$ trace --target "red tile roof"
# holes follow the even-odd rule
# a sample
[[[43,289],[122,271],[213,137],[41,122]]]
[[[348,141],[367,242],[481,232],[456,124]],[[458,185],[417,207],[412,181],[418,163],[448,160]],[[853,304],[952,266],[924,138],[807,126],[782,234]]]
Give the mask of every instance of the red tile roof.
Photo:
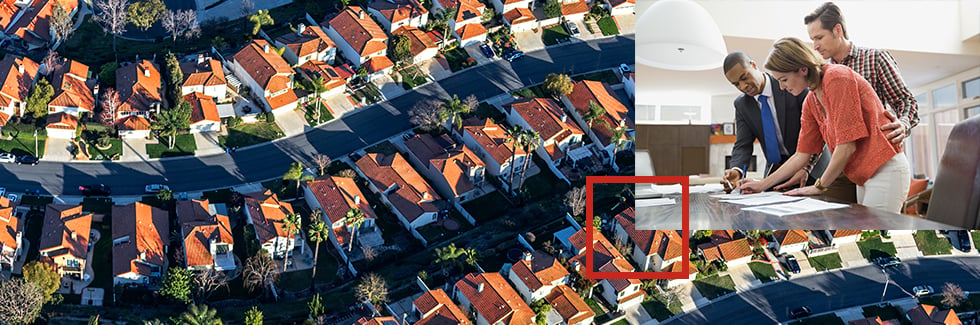
[[[306,26],[300,31],[286,34],[278,37],[276,41],[283,44],[299,57],[302,57],[314,53],[320,53],[336,47],[333,42],[319,26]]]
[[[418,56],[422,52],[429,49],[438,49],[438,47],[433,39],[423,31],[417,28],[409,26],[403,26],[391,33],[394,35],[406,35],[410,41],[410,53],[414,56]],[[377,2],[383,2],[382,0]]]
[[[18,19],[7,27],[6,32],[17,36],[30,43],[42,46],[53,40],[51,36],[51,21],[54,6],[57,2],[68,14],[76,9],[79,2],[76,0],[33,0],[27,10],[21,9],[22,14]]]
[[[72,115],[63,112],[59,112],[61,113],[49,114],[46,119],[47,121],[46,129],[55,129],[72,130],[76,130],[78,126],[78,118]]]
[[[305,183],[323,209],[326,218],[332,224],[338,223],[344,219],[347,212],[354,208],[357,208],[364,213],[366,218],[376,218],[376,214],[370,205],[366,197],[360,190],[355,183],[353,179],[349,178],[333,176],[325,176]]]
[[[386,56],[376,56],[369,59],[364,65],[369,73],[372,73],[384,70],[393,67],[394,63]]]
[[[357,325],[399,325],[398,321],[394,317],[390,316],[381,316],[375,317],[370,319],[363,317],[357,320]]]
[[[961,325],[962,321],[958,317],[953,309],[941,309],[935,306],[925,304],[921,304],[907,312],[907,316],[912,323],[916,325],[940,324],[951,325]]]
[[[192,109],[191,120],[192,124],[203,121],[209,121],[220,122],[220,118],[213,97],[197,92],[192,93],[184,96],[184,100],[190,103]]]
[[[140,60],[140,61],[120,68],[116,70],[116,89],[122,103],[117,110],[117,114],[127,111],[136,111],[145,112],[150,111],[154,103],[160,103],[162,100],[161,94],[162,90],[161,75],[158,66],[148,60]]]
[[[95,84],[95,80],[88,79],[89,71],[89,67],[76,61],[69,60],[57,70],[52,72],[52,85],[55,91],[55,97],[49,102],[49,106],[62,107],[77,107],[90,112],[94,110],[95,103],[92,88]]]
[[[419,134],[405,141],[407,147],[422,163],[428,163],[441,173],[456,196],[466,193],[476,188],[469,176],[472,169],[485,166],[485,164],[478,156],[465,146],[456,142],[446,134],[435,137],[428,134]]]
[[[391,191],[386,195],[388,199],[403,216],[411,223],[425,213],[438,212],[438,207],[432,202],[441,199],[430,185],[419,175],[399,153],[388,155],[376,153],[369,153],[357,161],[356,164],[373,184],[380,190],[384,191],[393,185],[397,185],[397,190]]]
[[[18,216],[13,212],[17,204],[12,203],[7,197],[0,196],[0,243],[5,247],[16,250],[18,246],[16,239],[16,233],[24,231],[24,224]]]
[[[244,204],[249,214],[260,244],[264,244],[275,240],[280,237],[291,239],[296,238],[298,231],[294,230],[291,234],[287,232],[285,221],[288,215],[295,213],[290,203],[280,201],[276,194],[269,190],[262,192],[249,193],[244,195]]]
[[[624,4],[630,4],[635,5],[635,0],[607,0],[611,5],[614,8],[618,7]]]
[[[777,242],[781,245],[789,245],[806,242],[809,240],[807,235],[804,230],[778,230],[774,232],[774,236]]]
[[[710,238],[711,242],[699,245],[698,248],[702,250],[707,261],[713,261],[719,259],[726,261],[730,261],[753,255],[751,248],[746,238],[740,232],[733,230],[714,230]]]
[[[116,128],[119,130],[150,130],[150,124],[148,120],[140,116],[131,115],[116,121]]]
[[[361,7],[355,6],[349,6],[325,24],[338,31],[337,32],[361,57],[365,57],[383,50],[387,49],[387,36],[378,24],[373,20],[369,16]]]
[[[381,0],[379,1],[374,1],[368,6],[371,8],[376,10],[390,22],[395,23],[411,18],[424,16],[428,14],[428,11],[418,2],[414,0]]]
[[[592,246],[593,248],[593,270],[599,272],[630,272],[635,271],[633,267],[613,245],[605,236],[600,233],[594,233]],[[578,247],[580,253],[571,259],[573,264],[578,263],[582,268],[579,272],[583,275],[586,262],[585,238],[580,241],[574,238],[580,234],[584,237],[585,233],[584,228],[572,236],[574,240],[572,242],[582,246]],[[641,282],[636,279],[608,279],[609,283],[618,291],[624,290],[631,285],[639,284]]]
[[[523,325],[532,324],[535,314],[516,292],[504,279],[499,273],[494,272],[490,273],[471,273],[455,283],[458,293],[464,295],[478,313],[491,324],[518,324]]]
[[[84,260],[87,256],[91,225],[93,214],[82,212],[82,206],[47,204],[45,211],[44,222],[39,247],[41,253],[47,252],[49,258],[67,254],[77,259]]]
[[[150,277],[149,269],[139,265],[143,262],[163,267],[166,259],[164,247],[169,244],[169,216],[167,211],[137,202],[128,205],[112,207],[112,239],[114,243],[123,238],[128,237],[124,242],[112,246],[113,264],[113,275],[118,276],[131,272]],[[143,259],[141,261],[141,254],[145,254]]]
[[[0,113],[0,126],[5,126],[10,117],[7,113],[1,112]],[[0,96],[1,99],[3,97],[1,96]]]
[[[561,11],[563,16],[568,16],[577,14],[581,14],[588,13],[589,9],[588,5],[585,0],[580,0],[572,2],[567,2],[563,3]]]
[[[532,128],[539,133],[544,142],[553,141],[557,143],[561,142],[571,136],[584,134],[580,127],[570,120],[558,104],[558,103],[551,99],[541,98],[525,98],[510,104],[510,108],[520,115]]]
[[[8,55],[0,63],[0,82],[3,82],[0,86],[0,107],[9,107],[11,103],[25,102],[34,83],[38,74],[39,65],[27,57],[20,58]]]
[[[611,143],[610,139],[612,134],[608,127],[616,128],[622,125],[629,128],[634,128],[634,123],[630,117],[629,109],[618,98],[608,85],[602,82],[587,80],[574,82],[573,90],[567,97],[574,107],[580,116],[584,117],[589,111],[589,102],[594,102],[604,109],[606,114],[593,122],[591,128],[603,145],[607,145]]]
[[[476,0],[461,0],[456,3],[459,9],[457,11],[455,19],[457,23],[483,16],[482,13],[485,10],[486,6],[482,3]]]
[[[178,220],[183,230],[186,261],[187,267],[213,265],[214,259],[210,252],[210,240],[214,240],[219,243],[235,244],[232,236],[230,222],[228,216],[210,213],[209,200],[200,200],[178,201],[176,208]]]
[[[345,74],[340,67],[334,67],[324,62],[316,60],[311,60],[302,64],[297,70],[306,78],[312,80],[320,76],[324,78],[327,91],[346,85],[346,79],[350,76],[345,76]]]
[[[201,64],[196,61],[180,63],[180,67],[184,77],[184,81],[181,87],[204,86],[214,86],[227,84],[225,73],[219,60],[208,58],[202,58]]]
[[[423,317],[414,325],[444,325],[465,324],[472,325],[465,313],[450,299],[443,289],[430,290],[424,293],[421,296],[414,300],[413,304]]]
[[[465,40],[481,36],[487,34],[487,30],[480,24],[474,23],[466,24],[461,27],[455,30],[456,34],[463,40]]]
[[[262,39],[255,39],[233,56],[234,60],[243,68],[256,83],[269,93],[275,93],[288,88],[288,84],[294,72],[287,62],[277,53],[275,47]],[[286,93],[292,93],[291,89]],[[273,108],[278,107],[273,104]]]
[[[577,324],[591,318],[595,317],[595,313],[573,289],[565,285],[558,285],[550,294],[545,297],[546,300],[552,307],[562,318],[566,324]]]
[[[683,272],[683,262],[674,262],[676,263],[671,263],[668,267],[662,270],[664,272],[670,272],[679,273]],[[688,261],[689,269],[689,275],[698,273],[697,268],[692,261]]]
[[[615,218],[627,233],[631,241],[643,252],[645,256],[656,254],[664,260],[670,260],[681,256],[682,248],[682,238],[676,231],[652,230],[637,230],[635,226],[635,212],[634,208],[630,207],[618,214]]]
[[[531,255],[531,260],[522,259],[514,263],[511,269],[532,292],[536,291],[545,285],[549,285],[556,280],[564,278],[569,275],[568,271],[561,265],[555,257],[542,251],[534,251]]]
[[[505,20],[507,21],[509,25],[515,25],[524,23],[528,22],[532,22],[536,21],[536,17],[533,14],[530,9],[523,7],[518,7],[507,12],[503,15]]]
[[[831,231],[832,233],[834,238],[839,238],[858,235],[862,234],[862,230],[833,230]]]
[[[506,133],[503,126],[495,123],[490,119],[481,120],[474,118],[463,121],[463,129],[473,137],[490,155],[493,159],[502,165],[509,160],[514,152],[518,155],[523,155],[528,154],[523,149],[517,146],[512,142],[506,140],[510,138]]]

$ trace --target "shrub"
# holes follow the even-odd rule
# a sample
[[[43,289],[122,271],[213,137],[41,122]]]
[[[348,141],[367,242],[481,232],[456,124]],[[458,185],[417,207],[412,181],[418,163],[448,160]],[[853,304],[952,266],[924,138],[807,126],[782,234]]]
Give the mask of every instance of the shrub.
[[[227,121],[228,128],[229,127],[233,128],[241,124],[243,121],[242,117],[238,116],[234,116],[236,117],[229,118]]]
[[[273,112],[269,111],[264,113],[266,122],[272,123],[275,122],[275,116]]]

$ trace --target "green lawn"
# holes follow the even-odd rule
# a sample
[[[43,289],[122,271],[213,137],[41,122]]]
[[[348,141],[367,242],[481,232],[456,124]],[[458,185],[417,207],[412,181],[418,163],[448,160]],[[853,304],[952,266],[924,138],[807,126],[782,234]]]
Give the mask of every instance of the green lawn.
[[[730,275],[722,276],[713,276],[700,279],[694,281],[694,284],[702,296],[710,300],[721,296],[728,293],[735,292],[735,285]]]
[[[972,231],[971,234],[973,242],[973,248],[976,249],[980,250],[980,231]]]
[[[160,137],[158,143],[146,144],[146,149],[147,155],[151,158],[175,157],[180,156],[193,155],[197,148],[194,136],[190,134],[181,134],[176,136],[174,148],[170,149],[168,146],[170,139],[169,137]]]
[[[110,229],[109,218],[106,218],[104,223],[93,223],[92,228],[98,230],[101,236],[94,246],[93,256],[91,261],[95,277],[89,287],[96,287],[105,289],[105,301],[112,301],[113,290],[112,267],[111,257],[112,255],[112,233]]]
[[[575,81],[587,80],[598,81],[603,82],[607,84],[612,85],[620,83],[620,81],[615,72],[611,70],[602,70],[585,74],[581,74],[571,78]]]
[[[565,41],[570,37],[565,28],[559,24],[551,27],[546,28],[543,30],[541,38],[545,46],[555,45]]]
[[[597,23],[598,26],[604,36],[616,35],[619,34],[618,26],[612,16],[607,16],[598,20]]]
[[[856,242],[863,256],[869,261],[871,261],[879,257],[884,257],[895,256],[897,252],[893,243],[886,243],[882,242],[880,237],[875,237],[867,240]]]
[[[642,305],[649,315],[659,321],[663,321],[672,316],[678,314],[683,310],[679,299],[675,299],[671,302],[670,306],[666,306],[665,301],[659,296],[654,296],[654,298],[648,301],[642,303]]]
[[[358,103],[362,103],[362,98],[364,99],[363,102],[364,105],[368,105],[376,103],[381,101],[382,99],[380,90],[374,84],[369,82],[359,89],[352,92],[352,96],[354,101]]]
[[[104,150],[97,148],[97,140],[85,141],[88,147],[89,159],[92,160],[110,160],[111,157],[116,157],[115,160],[118,160],[122,153],[123,145],[122,140],[118,138],[113,138],[109,140],[110,144],[110,147]]]
[[[255,123],[241,124],[233,128],[229,128],[228,135],[219,137],[220,144],[224,147],[243,147],[266,142],[285,136],[283,132],[277,124],[273,122],[257,122]]]
[[[478,224],[481,224],[495,219],[505,214],[509,207],[508,202],[499,191],[495,191],[493,192],[482,196],[466,203],[462,205],[465,210],[471,214]]]
[[[842,267],[840,255],[837,253],[833,253],[824,255],[809,257],[809,261],[812,267],[814,267],[817,271],[821,271],[835,269]]]
[[[919,230],[914,235],[915,241],[918,248],[925,256],[936,255],[950,255],[953,248],[952,245],[947,238],[940,238],[936,236],[936,232],[933,230]]]
[[[402,78],[403,85],[404,89],[409,90],[421,85],[428,81],[425,74],[415,66],[409,66],[397,72]]]
[[[21,132],[9,140],[4,140],[0,139],[0,152],[10,152],[19,156],[21,155],[30,154],[39,157],[39,156],[35,151],[35,139],[33,133]],[[39,133],[37,139],[37,152],[44,153],[45,151],[45,147],[46,135]],[[9,136],[8,132],[4,132],[4,136]]]
[[[761,262],[750,262],[749,266],[752,272],[755,277],[763,282],[763,283],[773,281],[778,278],[776,273],[772,266],[769,264]]]
[[[583,298],[583,299],[590,308],[596,315],[597,316],[607,314],[599,304],[598,302],[593,299],[589,298]],[[595,296],[593,297],[599,297],[597,296],[593,295]]]
[[[905,316],[897,307],[890,305],[885,306],[887,307],[881,307],[874,305],[871,306],[863,307],[863,315],[866,317],[880,317],[881,320],[893,320],[897,319],[904,322],[902,323],[904,324],[908,323],[904,316]]]
[[[328,107],[321,102],[319,109],[320,114],[319,119],[319,123],[316,115],[315,114],[317,110],[316,103],[310,103],[305,106],[305,112],[304,116],[308,125],[315,126],[329,121],[334,118]]]
[[[809,318],[799,321],[790,322],[789,325],[838,325],[836,324],[842,325],[846,324],[843,320],[834,314],[828,314]]]
[[[445,57],[448,62],[450,66],[451,71],[456,72],[463,69],[476,64],[475,60],[469,60],[472,59],[464,49],[458,47],[451,49],[442,51],[441,54]]]

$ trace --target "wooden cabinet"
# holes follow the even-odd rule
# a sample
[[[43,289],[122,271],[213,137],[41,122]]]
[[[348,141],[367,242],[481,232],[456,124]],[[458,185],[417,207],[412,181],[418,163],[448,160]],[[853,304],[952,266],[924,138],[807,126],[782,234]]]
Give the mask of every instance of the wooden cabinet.
[[[638,149],[648,151],[658,176],[679,176],[694,175],[709,172],[709,151],[711,130],[709,125],[636,125],[636,145]]]

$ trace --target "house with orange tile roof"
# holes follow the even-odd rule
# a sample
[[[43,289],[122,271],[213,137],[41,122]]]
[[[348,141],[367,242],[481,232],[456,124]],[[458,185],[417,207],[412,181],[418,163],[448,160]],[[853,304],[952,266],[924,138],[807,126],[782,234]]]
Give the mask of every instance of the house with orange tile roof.
[[[188,269],[194,271],[213,269],[217,271],[228,271],[236,269],[235,258],[233,252],[234,242],[229,217],[224,212],[220,212],[217,206],[205,200],[196,200],[178,201],[176,205],[176,213],[183,240],[184,262]]]
[[[569,278],[569,273],[558,261],[555,257],[543,251],[537,250],[533,252],[525,252],[522,259],[516,262],[512,265],[508,274],[508,279],[527,304],[541,299],[550,294],[556,286],[568,284]]]
[[[76,279],[82,279],[89,253],[91,230],[91,225],[93,214],[82,211],[82,206],[48,204],[45,209],[44,221],[38,247],[41,261],[54,264],[59,275]]]
[[[516,33],[530,30],[539,27],[539,22],[530,9],[526,7],[518,7],[507,11],[502,15],[503,21],[509,28],[511,33]]]
[[[466,146],[473,149],[476,154],[483,160],[487,167],[487,171],[492,175],[506,178],[512,172],[519,173],[519,169],[523,164],[525,159],[531,159],[525,150],[515,144],[507,133],[504,126],[496,123],[490,119],[471,118],[463,121],[460,136]]]
[[[220,132],[221,128],[221,122],[214,98],[203,93],[197,92],[183,96],[183,100],[189,103],[191,107],[190,129],[189,130],[190,133],[207,133]]]
[[[246,223],[253,226],[255,236],[261,247],[273,257],[287,257],[292,254],[295,249],[305,250],[301,233],[302,226],[297,224],[295,228],[290,229],[285,221],[288,216],[295,214],[291,203],[280,201],[277,195],[270,190],[258,192],[244,194],[245,219]]]
[[[430,290],[424,293],[413,301],[412,310],[413,316],[418,320],[412,323],[418,325],[439,325],[450,324],[473,325],[467,316],[450,298],[443,289],[439,288],[440,289]]]
[[[683,238],[674,230],[637,230],[635,224],[635,211],[633,207],[629,207],[615,216],[614,232],[618,241],[629,244],[633,247],[631,257],[636,264],[640,266],[640,271],[659,272],[682,260]]]
[[[46,118],[47,123],[45,127],[48,137],[64,139],[71,139],[75,138],[77,128],[78,128],[78,117],[67,113],[61,112],[59,113],[49,114]]]
[[[52,71],[52,86],[55,91],[54,96],[48,104],[48,114],[63,112],[76,116],[83,112],[93,112],[95,108],[95,100],[93,90],[96,86],[96,80],[90,78],[91,74],[88,66],[73,60],[67,60],[67,62],[63,62],[56,70]]]
[[[778,230],[773,233],[774,240],[770,245],[777,250],[778,254],[784,254],[794,252],[804,251],[809,248],[809,238],[807,232],[804,230]]]
[[[17,11],[16,15],[6,27],[4,32],[8,35],[16,37],[24,41],[27,46],[28,50],[33,50],[48,47],[54,49],[60,44],[62,40],[56,39],[54,33],[51,20],[55,6],[60,6],[68,15],[72,20],[79,6],[79,1],[75,0],[28,0],[24,1],[16,1],[14,4],[22,8]]]
[[[552,307],[550,314],[557,315],[556,319],[562,319],[562,324],[573,325],[585,325],[592,324],[594,320],[595,314],[582,297],[577,294],[572,288],[566,285],[557,285],[545,298],[548,303]]]
[[[834,246],[844,244],[857,242],[860,238],[863,231],[861,230],[824,230],[825,234],[830,240],[830,244]]]
[[[26,108],[26,100],[34,84],[38,79],[39,65],[28,57],[23,58],[7,55],[0,62],[0,101],[0,130],[13,116],[23,116]]]
[[[334,67],[325,62],[317,60],[309,60],[295,69],[303,78],[311,81],[316,79],[321,76],[325,82],[325,91],[319,95],[323,99],[331,97],[344,95],[347,89],[347,81],[349,77],[344,77],[347,73],[340,67]],[[311,100],[317,95],[313,93],[309,93],[302,100],[307,101]],[[297,96],[301,96],[301,90]],[[330,111],[333,112],[332,108]]]
[[[225,102],[231,99],[228,94],[229,84],[226,77],[225,71],[220,61],[212,58],[203,54],[199,54],[195,60],[180,63],[179,66],[184,77],[183,83],[181,85],[181,96],[185,96],[197,92],[211,97],[217,102]]]
[[[627,135],[619,139],[612,139],[612,130],[625,128],[628,135],[635,129],[635,124],[628,109],[607,84],[598,81],[584,80],[573,83],[573,91],[561,99],[564,105],[572,110],[572,114],[577,123],[588,131],[589,137],[598,148],[605,151],[611,165],[616,166],[612,162],[614,152],[628,150],[634,145]],[[605,112],[591,121],[585,121],[590,111],[589,106],[594,102]],[[616,149],[616,141],[625,142],[622,149]]]
[[[540,145],[536,150],[543,160],[549,163],[549,167],[558,175],[563,178],[563,174],[556,167],[564,162],[571,163],[592,156],[591,152],[582,141],[584,133],[581,128],[572,121],[558,103],[549,98],[522,98],[506,106],[506,110],[509,124],[538,132],[541,139]]]
[[[370,3],[367,8],[369,13],[380,22],[386,32],[393,34],[394,31],[406,26],[418,28],[426,25],[428,21],[428,10],[416,0],[378,0]]]
[[[436,136],[428,134],[417,134],[404,141],[404,145],[409,161],[429,179],[443,197],[451,198],[456,202],[461,204],[493,191],[484,187],[486,165],[480,157],[465,145],[454,140],[447,134]]]
[[[6,196],[0,196],[0,271],[7,270],[12,270],[15,263],[21,256],[24,251],[23,239],[24,231],[24,221],[15,212],[17,203],[10,201]]]
[[[475,45],[485,42],[489,32],[482,25],[482,17],[483,13],[486,9],[485,5],[477,0],[459,0],[458,7],[455,17],[449,19],[449,23],[452,34],[457,40],[460,47]]]
[[[635,14],[635,10],[636,0],[604,0],[603,4],[607,11],[612,15],[618,15]]]
[[[359,6],[348,6],[337,15],[321,24],[327,26],[326,33],[338,47],[345,58],[357,67],[365,66],[370,76],[374,77],[390,73],[394,65],[387,56],[387,47],[388,37],[380,26]]]
[[[518,8],[531,9],[533,2],[532,0],[492,0],[491,4],[494,8],[495,12],[499,15],[510,11]]]
[[[162,284],[162,280],[168,267],[168,261],[167,257],[170,231],[169,215],[167,211],[139,202],[135,202],[124,206],[117,205],[112,207],[112,252],[113,284],[137,284],[156,287]]]
[[[745,264],[751,260],[753,253],[745,235],[741,231],[731,230],[713,230],[710,236],[710,242],[698,245],[697,250],[698,254],[704,257],[705,261],[712,262],[717,260],[725,263],[730,267]]]
[[[476,312],[476,325],[503,324],[533,324],[536,316],[529,306],[507,282],[500,273],[494,272],[490,273],[471,273],[455,283],[456,297],[463,309],[469,312]]]
[[[589,12],[589,5],[586,0],[562,0],[561,16],[566,20],[578,21],[582,21],[587,13]]]
[[[601,279],[597,285],[601,285],[603,289],[602,297],[611,305],[616,306],[618,312],[637,305],[643,301],[645,293],[640,287],[640,279],[630,279]],[[634,272],[634,268],[606,237],[601,233],[596,231],[593,235],[592,247],[593,261],[592,267],[594,272]],[[565,248],[569,248],[569,261],[572,271],[578,272],[580,277],[585,275],[587,245],[589,245],[585,229],[579,229],[566,239],[561,240]]]
[[[261,95],[263,108],[277,114],[291,111],[298,106],[298,98],[293,90],[294,72],[290,66],[270,43],[262,39],[255,39],[243,48],[232,57],[231,68],[235,75],[257,95]]]
[[[925,304],[919,304],[918,306],[906,312],[906,318],[914,325],[931,325],[935,324],[956,325],[961,325],[963,324],[953,309],[940,309],[939,307]]]
[[[408,162],[401,154],[397,152],[393,154],[367,153],[355,162],[360,176],[367,180],[370,188],[381,196],[383,202],[391,208],[406,229],[413,230],[429,224],[435,222],[440,210],[438,203],[441,199],[434,189]]]
[[[694,263],[688,260],[688,277],[683,279],[670,279],[666,280],[667,282],[666,287],[670,288],[678,286],[682,284],[689,283],[695,280],[698,274],[698,270]],[[662,272],[683,273],[683,262],[679,263],[674,263],[662,270]]]
[[[361,247],[376,247],[384,244],[384,240],[376,223],[377,215],[364,195],[356,184],[354,179],[336,176],[323,176],[303,184],[304,196],[307,206],[313,209],[319,209],[325,222],[331,230],[329,234],[330,241],[338,251],[345,262],[349,260],[348,251],[352,250],[352,236],[354,232],[353,227],[346,222],[346,214],[353,209],[359,209],[364,215],[364,221],[357,230],[356,240]]]
[[[309,26],[299,23],[296,31],[280,36],[275,39],[275,45],[280,48],[285,48],[282,55],[289,64],[293,66],[301,65],[309,61],[313,60],[325,62],[332,64],[336,56],[337,48],[336,44],[329,38],[323,28],[319,26]]]
[[[362,317],[356,321],[356,325],[399,325],[399,322],[392,316],[379,316],[368,319],[370,318]]]
[[[405,35],[410,40],[410,48],[409,50],[412,56],[412,63],[415,64],[421,63],[430,60],[439,54],[439,48],[432,37],[425,32],[415,27],[408,26],[404,26],[395,30],[392,34],[395,35]]]
[[[163,86],[159,67],[149,60],[142,59],[134,63],[125,64],[116,70],[116,89],[121,103],[116,111],[115,124],[120,136],[124,138],[149,138],[151,116],[159,112],[163,103]]]

